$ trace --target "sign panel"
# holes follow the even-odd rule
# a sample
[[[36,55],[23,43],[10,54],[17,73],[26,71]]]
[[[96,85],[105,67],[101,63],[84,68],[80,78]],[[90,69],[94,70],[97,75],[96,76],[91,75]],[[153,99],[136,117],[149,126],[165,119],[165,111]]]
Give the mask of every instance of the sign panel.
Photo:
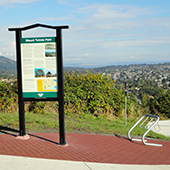
[[[56,98],[57,96],[57,66],[56,61],[57,57],[56,46],[56,38],[54,37],[35,37],[33,38],[21,38],[21,54],[22,76],[22,82],[23,94],[23,98]]]

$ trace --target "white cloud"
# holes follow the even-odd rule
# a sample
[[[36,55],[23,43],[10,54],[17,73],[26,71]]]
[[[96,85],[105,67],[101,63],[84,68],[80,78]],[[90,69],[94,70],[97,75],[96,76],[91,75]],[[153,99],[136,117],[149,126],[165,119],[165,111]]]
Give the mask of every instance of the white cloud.
[[[60,4],[69,5],[70,3],[68,1],[64,0],[58,0],[56,1]]]
[[[149,39],[145,38],[140,40],[138,39],[133,40],[127,39],[129,40],[125,40],[119,41],[121,40],[113,41],[107,41],[107,43],[103,44],[104,49],[105,48],[120,47],[138,47],[138,46],[142,47],[140,46],[144,47],[149,46],[147,47],[151,46],[149,47],[154,46],[159,46],[165,44],[169,44],[170,42],[170,37],[160,37],[156,38],[151,38]]]
[[[4,57],[8,57],[14,59],[15,59],[15,37],[14,33],[11,33],[8,31],[8,27],[4,26],[0,26],[0,37],[1,37],[0,41],[0,45],[1,55],[6,56]]]
[[[13,41],[14,42],[5,43],[0,46],[1,51],[3,55],[4,56],[10,58],[14,60],[16,60],[15,56],[16,56],[15,42]]]
[[[97,4],[92,4],[94,5],[90,5],[80,8],[74,12],[83,18],[84,19],[77,19],[77,25],[83,25],[86,30],[96,30],[96,32],[103,31],[111,30],[114,31],[119,31],[119,32],[123,30],[131,31],[135,31],[140,29],[140,31],[144,31],[150,29],[154,29],[154,32],[159,27],[161,31],[162,30],[166,28],[170,29],[170,18],[160,18],[156,17],[153,15],[157,12],[152,8],[140,7],[127,5],[123,5]]]
[[[89,57],[89,54],[87,53],[83,56],[88,57]]]
[[[15,4],[27,4],[32,3],[40,0],[1,0],[0,2],[0,6],[4,5]]]
[[[64,60],[67,61],[81,61],[87,58],[88,56],[89,58],[89,54],[88,53],[84,54],[75,56],[77,55],[68,55],[66,59]]]
[[[144,57],[140,56],[130,56],[130,59],[136,59],[134,60],[142,59]]]
[[[81,58],[66,58],[66,61],[80,61],[84,59]]]
[[[102,4],[94,4],[85,7],[79,8],[78,11],[79,14],[83,14],[92,17],[90,18],[101,19],[125,19],[136,18],[140,16],[146,16],[150,15],[154,13],[151,9],[147,8],[141,8],[134,6],[124,5],[120,5]],[[76,10],[75,12],[77,12]]]
[[[64,5],[69,5],[70,6],[77,5],[81,4],[82,0],[56,0],[57,2],[58,3]]]
[[[99,65],[97,63],[89,64],[91,63],[86,63],[84,64],[80,64],[81,67],[85,67],[83,66],[87,67],[91,67],[92,65],[92,67],[97,66]]]

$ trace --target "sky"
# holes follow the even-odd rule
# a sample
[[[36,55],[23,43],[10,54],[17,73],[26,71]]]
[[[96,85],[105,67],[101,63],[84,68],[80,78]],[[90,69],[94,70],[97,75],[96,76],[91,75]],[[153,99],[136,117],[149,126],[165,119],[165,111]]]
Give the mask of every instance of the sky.
[[[15,32],[9,32],[8,28],[24,27],[30,25],[38,23],[55,26],[69,25],[69,29],[62,30],[63,61],[64,66],[97,67],[111,65],[124,64],[151,63],[170,62],[170,0],[118,0],[4,0],[0,0],[0,55],[16,60]],[[56,36],[55,31],[44,28],[38,28],[22,32],[23,38],[30,37],[37,37]]]

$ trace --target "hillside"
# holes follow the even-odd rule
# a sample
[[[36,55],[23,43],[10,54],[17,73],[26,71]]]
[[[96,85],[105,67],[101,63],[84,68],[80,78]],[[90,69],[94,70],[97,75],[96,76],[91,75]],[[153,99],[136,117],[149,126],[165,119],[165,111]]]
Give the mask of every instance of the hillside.
[[[10,59],[3,56],[0,56],[0,70],[3,71],[11,71],[16,69],[16,61]]]
[[[16,77],[16,61],[10,59],[3,56],[0,56],[0,78],[12,78]]]

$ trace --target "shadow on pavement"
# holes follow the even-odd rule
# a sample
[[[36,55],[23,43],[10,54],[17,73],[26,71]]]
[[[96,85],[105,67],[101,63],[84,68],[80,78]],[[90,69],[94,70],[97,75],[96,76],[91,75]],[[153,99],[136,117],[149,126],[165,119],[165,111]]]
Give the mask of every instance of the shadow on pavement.
[[[34,137],[47,141],[51,143],[53,143],[58,145],[60,144],[56,142],[45,138],[43,137],[42,137],[32,134],[29,133],[28,135]]]
[[[5,134],[11,135],[12,136],[17,137],[19,133],[19,130],[13,129],[7,126],[1,126],[0,124],[0,133]],[[49,139],[47,139],[43,137],[28,133],[29,136],[35,137],[39,139],[47,141],[51,143],[53,143],[59,145],[59,143],[51,140]]]
[[[1,126],[0,124],[0,133],[11,135],[15,137],[17,137],[17,134],[12,134],[15,133],[19,133],[19,130],[13,129],[9,127],[5,126]]]

